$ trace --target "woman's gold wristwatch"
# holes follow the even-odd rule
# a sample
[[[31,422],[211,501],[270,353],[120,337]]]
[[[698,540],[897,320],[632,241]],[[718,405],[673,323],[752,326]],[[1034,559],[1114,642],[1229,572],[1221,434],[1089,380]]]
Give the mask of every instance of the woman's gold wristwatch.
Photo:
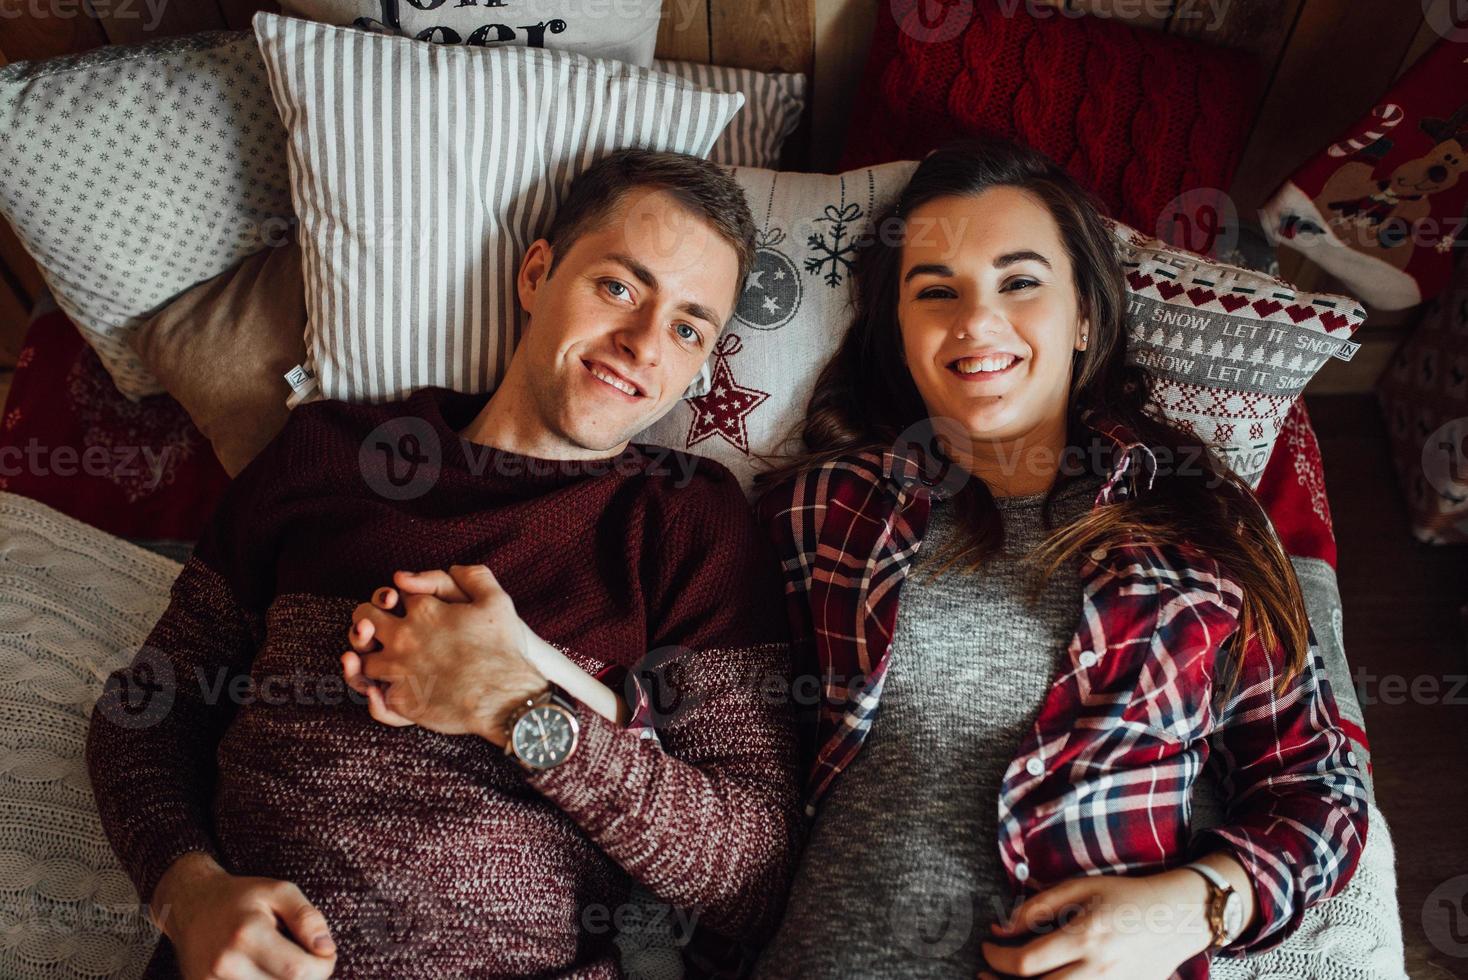
[[[1243,899],[1232,885],[1218,872],[1205,864],[1194,862],[1181,866],[1196,871],[1208,882],[1210,894],[1207,910],[1213,938],[1208,949],[1213,952],[1231,943],[1243,931]]]

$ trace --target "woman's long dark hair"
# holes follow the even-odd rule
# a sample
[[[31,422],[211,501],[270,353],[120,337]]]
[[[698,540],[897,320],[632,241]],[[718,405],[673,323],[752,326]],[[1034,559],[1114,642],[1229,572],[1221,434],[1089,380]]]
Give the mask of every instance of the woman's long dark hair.
[[[1220,562],[1242,587],[1243,607],[1240,628],[1218,673],[1222,691],[1230,690],[1251,641],[1286,654],[1280,689],[1303,668],[1308,654],[1308,623],[1298,581],[1267,517],[1249,487],[1194,435],[1170,424],[1149,408],[1152,381],[1144,369],[1126,363],[1126,292],[1113,238],[1096,204],[1058,165],[1037,151],[1002,140],[989,139],[951,144],[925,157],[893,205],[872,225],[877,232],[856,257],[856,316],[836,353],[818,376],[799,435],[805,450],[778,462],[756,482],[766,488],[798,472],[852,453],[885,451],[929,423],[929,413],[903,359],[898,313],[903,233],[907,217],[924,204],[946,197],[972,197],[997,186],[1019,188],[1036,197],[1053,215],[1072,266],[1080,315],[1090,323],[1086,350],[1076,352],[1068,403],[1068,429],[1071,446],[1091,441],[1081,417],[1089,411],[1126,426],[1162,460],[1152,490],[1090,511],[1050,535],[1034,556],[1044,579],[1077,555],[1127,542],[1191,548]],[[952,501],[965,532],[955,561],[975,569],[1003,545],[1003,529],[993,497],[982,479],[967,479]],[[1046,514],[1054,495],[1069,481],[1063,478],[1051,488]]]

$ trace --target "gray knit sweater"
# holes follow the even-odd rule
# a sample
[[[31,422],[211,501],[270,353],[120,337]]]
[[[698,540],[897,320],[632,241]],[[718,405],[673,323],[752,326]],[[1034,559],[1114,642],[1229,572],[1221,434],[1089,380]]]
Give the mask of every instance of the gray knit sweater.
[[[902,588],[892,654],[878,715],[860,753],[837,780],[815,819],[780,930],[760,960],[757,976],[819,978],[891,977],[972,979],[981,961],[979,943],[1012,904],[998,860],[997,817],[1000,782],[1026,726],[1031,724],[1052,682],[1058,659],[1074,631],[1080,603],[1078,568],[1073,564],[1053,577],[1034,606],[1026,601],[1030,570],[1024,555],[1047,535],[1042,516],[1043,495],[999,499],[1006,549],[975,575],[951,570],[931,577],[958,530],[951,503],[935,503],[913,572]],[[1100,482],[1088,480],[1062,490],[1051,517],[1063,524],[1089,508]]]

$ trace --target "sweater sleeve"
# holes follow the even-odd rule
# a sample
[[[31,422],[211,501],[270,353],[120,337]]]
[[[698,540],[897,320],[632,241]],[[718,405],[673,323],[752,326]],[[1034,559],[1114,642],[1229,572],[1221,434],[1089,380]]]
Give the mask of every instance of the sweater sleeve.
[[[1254,640],[1247,649],[1235,691],[1219,717],[1211,740],[1212,764],[1217,765],[1228,806],[1222,824],[1196,833],[1189,847],[1191,859],[1222,849],[1242,863],[1253,881],[1259,914],[1256,922],[1227,947],[1229,955],[1264,952],[1282,943],[1299,925],[1307,908],[1343,890],[1357,868],[1367,832],[1367,796],[1320,658],[1312,647],[1302,672],[1277,692],[1283,652],[1269,652]]]
[[[174,860],[190,852],[205,852],[224,865],[212,836],[211,804],[217,746],[233,716],[232,681],[247,674],[261,638],[261,612],[242,600],[242,580],[261,586],[267,569],[261,565],[260,530],[254,522],[264,510],[263,488],[269,481],[274,452],[267,448],[228,487],[194,551],[171,588],[169,604],[130,663],[110,674],[90,719],[85,756],[103,829],[144,904],[149,903],[160,878]]]
[[[699,922],[728,937],[758,941],[772,932],[789,882],[799,821],[793,719],[788,696],[789,654],[773,560],[758,535],[742,492],[726,471],[711,490],[682,490],[689,497],[671,519],[649,577],[649,654],[635,673],[650,690],[660,745],[578,707],[582,741],[572,757],[555,769],[527,777],[532,785],[563,809],[614,860],[661,901],[698,912]]]

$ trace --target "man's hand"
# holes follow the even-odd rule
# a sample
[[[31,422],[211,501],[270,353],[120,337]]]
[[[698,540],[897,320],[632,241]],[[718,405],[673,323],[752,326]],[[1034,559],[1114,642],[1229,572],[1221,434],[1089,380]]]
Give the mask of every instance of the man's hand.
[[[352,649],[341,656],[346,682],[369,698],[369,710],[379,722],[396,725],[414,724],[445,734],[477,734],[499,746],[505,745],[507,716],[514,708],[548,690],[548,681],[525,657],[526,629],[511,600],[486,566],[454,566],[446,573],[398,573],[395,579],[403,589],[401,596],[391,589],[377,591],[372,602],[358,605],[348,639]],[[432,594],[408,590],[420,577],[431,584]]]
[[[231,875],[204,854],[187,854],[171,864],[156,888],[153,904],[155,919],[173,944],[182,976],[187,980],[258,980],[262,978],[313,980],[330,977],[336,965],[336,949],[324,917],[295,885],[278,880]],[[282,924],[290,935],[281,934]]]

